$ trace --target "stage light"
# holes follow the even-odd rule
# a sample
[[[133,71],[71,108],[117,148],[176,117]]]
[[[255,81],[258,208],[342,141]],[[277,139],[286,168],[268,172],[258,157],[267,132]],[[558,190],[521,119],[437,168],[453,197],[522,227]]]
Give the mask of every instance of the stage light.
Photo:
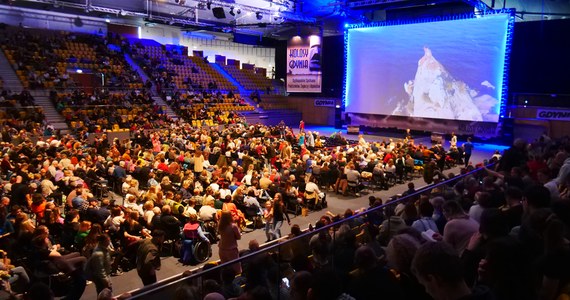
[[[83,73],[82,69],[76,69],[76,73],[81,74]]]
[[[344,23],[344,28],[348,28],[349,26],[349,24],[348,23]]]
[[[229,13],[231,16],[235,16],[234,7],[231,7]]]
[[[106,18],[105,21],[106,23],[110,23],[110,19]]]
[[[121,16],[126,16],[127,14],[127,12],[125,10],[121,9],[119,13]]]
[[[237,14],[241,14],[241,9],[238,8],[236,12]]]
[[[263,17],[262,13],[260,12],[256,12],[256,18],[257,20],[261,20]]]
[[[210,10],[211,8],[212,2],[210,1],[208,1],[206,5],[207,9]]]

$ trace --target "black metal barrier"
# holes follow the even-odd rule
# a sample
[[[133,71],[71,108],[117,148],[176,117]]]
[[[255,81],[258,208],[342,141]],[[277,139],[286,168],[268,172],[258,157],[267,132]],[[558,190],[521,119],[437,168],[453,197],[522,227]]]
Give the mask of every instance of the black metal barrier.
[[[480,176],[485,173],[483,168],[479,168],[470,172],[460,175],[439,183],[426,186],[413,193],[367,210],[315,230],[311,231],[306,230],[303,234],[291,239],[284,237],[274,242],[267,244],[258,251],[243,256],[235,260],[213,266],[205,271],[201,268],[185,272],[163,280],[154,284],[130,291],[131,299],[169,299],[173,298],[177,289],[183,285],[189,285],[198,290],[197,292],[204,291],[204,281],[208,279],[214,279],[219,280],[221,274],[225,268],[231,268],[235,263],[245,264],[249,263],[262,256],[266,256],[277,257],[277,262],[287,262],[287,257],[290,255],[291,247],[294,243],[308,243],[311,238],[319,233],[332,230],[335,231],[343,224],[349,222],[353,222],[358,218],[364,218],[369,214],[380,211],[389,206],[394,206],[403,201],[428,193],[437,188],[451,187],[457,182],[469,176]],[[282,267],[285,264],[277,263],[272,265],[278,269],[267,272],[267,278],[274,286],[269,288],[277,288],[284,283],[282,279],[291,269]],[[333,254],[336,242],[335,238],[336,234],[331,234]],[[334,258],[331,262],[333,268],[335,263]]]

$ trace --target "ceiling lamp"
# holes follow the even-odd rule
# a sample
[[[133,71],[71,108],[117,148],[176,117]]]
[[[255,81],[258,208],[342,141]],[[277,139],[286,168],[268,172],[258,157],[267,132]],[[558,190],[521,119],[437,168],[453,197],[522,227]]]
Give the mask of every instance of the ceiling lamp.
[[[256,16],[257,20],[261,20],[263,17],[262,13],[260,12],[256,12]]]
[[[235,17],[235,15],[236,15],[234,11],[234,7],[232,6],[230,9],[229,13],[230,15]]]

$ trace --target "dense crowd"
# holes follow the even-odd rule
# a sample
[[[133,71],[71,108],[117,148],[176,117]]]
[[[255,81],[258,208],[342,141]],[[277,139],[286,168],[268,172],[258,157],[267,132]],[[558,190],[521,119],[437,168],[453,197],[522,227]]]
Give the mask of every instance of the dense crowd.
[[[340,215],[326,213],[316,224],[317,229],[337,221],[344,220],[338,225],[301,238],[300,226],[293,225],[288,239],[296,239],[272,251],[263,251],[256,256],[242,261],[240,266],[241,274],[235,272],[235,266],[206,273],[197,281],[183,282],[176,292],[176,299],[440,299],[565,299],[569,296],[570,272],[570,251],[568,226],[570,218],[570,164],[568,139],[554,141],[545,135],[530,144],[518,139],[504,154],[496,153],[490,159],[497,163],[490,169],[484,168],[479,171],[416,194],[412,184],[403,196],[412,195],[398,200],[399,195],[385,200],[370,196],[370,207],[362,210],[357,218],[351,209]],[[258,244],[252,240],[244,255],[257,250]]]
[[[208,260],[210,245],[216,242],[222,264],[259,249],[259,242],[251,240],[248,249],[238,249],[237,242],[246,230],[264,230],[268,242],[283,237],[282,226],[293,215],[305,210],[324,211],[332,193],[359,196],[363,189],[373,187],[386,189],[419,173],[427,184],[446,182],[418,194],[411,182],[406,192],[386,200],[371,196],[368,208],[336,214],[327,211],[314,226],[318,233],[301,239],[301,226],[295,225],[277,253],[265,252],[216,272],[204,273],[199,286],[195,281],[181,286],[176,293],[176,299],[443,299],[564,299],[570,296],[570,140],[554,140],[545,135],[530,143],[518,139],[505,153],[496,153],[488,159],[496,164],[458,179],[452,174],[444,174],[448,166],[462,165],[464,173],[475,169],[469,159],[474,147],[470,140],[460,146],[453,134],[450,148],[415,144],[409,133],[403,140],[367,141],[361,136],[355,141],[348,141],[338,132],[328,138],[304,129],[303,122],[296,133],[282,121],[278,126],[249,125],[232,112],[216,121],[224,126],[208,128],[168,119],[146,90],[117,94],[106,92],[89,94],[79,89],[71,93],[51,93],[50,98],[76,131],[76,136],[63,136],[44,127],[42,109],[6,110],[1,129],[0,240],[0,296],[7,299],[24,294],[31,300],[60,296],[79,300],[89,279],[105,300],[112,292],[111,277],[135,268],[144,286],[156,282],[162,252],[177,255],[185,266]],[[62,38],[22,31],[2,37],[3,44],[12,47],[19,71],[25,72],[31,87],[44,87],[47,80],[65,88],[71,79],[53,63],[99,64],[103,70],[123,64],[121,49],[131,49],[127,42],[117,37],[66,35]],[[210,108],[220,103],[243,104],[240,98],[216,92],[216,82],[209,82],[206,88],[189,80],[187,91],[164,95],[167,102],[188,120],[208,119],[221,114]],[[92,45],[99,56],[96,61],[75,57],[60,57],[55,53],[71,41]],[[164,69],[160,61],[142,56],[156,85],[175,88],[172,70]],[[25,91],[18,95],[2,92],[0,101],[7,109],[33,105],[33,98]],[[136,73],[125,67],[121,73],[110,72],[110,84],[121,88],[140,81]],[[131,131],[129,139],[109,139],[104,132],[116,124]],[[343,223],[326,230],[318,230],[338,220]],[[201,108],[181,112],[187,105]],[[102,133],[91,139],[89,133]]]
[[[85,263],[104,266],[90,276],[100,292],[109,287],[109,276],[136,267],[145,285],[155,281],[156,259],[141,265],[140,256],[158,255],[164,240],[178,240],[182,231],[185,240],[215,242],[219,239],[220,259],[227,261],[239,257],[236,240],[249,223],[264,223],[268,240],[281,237],[280,227],[297,205],[319,209],[327,205],[324,192],[341,192],[347,179],[367,177],[365,172],[387,175],[394,171],[391,160],[401,161],[405,170],[407,154],[429,166],[442,153],[439,145],[430,149],[407,142],[368,143],[362,138],[354,144],[328,148],[316,148],[313,133],[294,133],[287,127],[244,126],[236,123],[217,133],[183,126],[150,133],[140,131],[130,140],[108,142],[104,136],[91,144],[68,136],[39,139],[33,144],[29,138],[2,133],[4,142],[2,215],[4,220],[2,246],[10,259],[36,281],[51,274],[78,275],[58,278],[68,284],[61,291],[52,286],[53,293],[65,293],[71,298],[78,298],[85,288]],[[496,171],[466,177],[458,182],[435,189],[419,197],[407,198],[394,207],[368,214],[293,247],[290,252],[253,261],[247,267],[236,264],[218,285],[229,284],[226,279],[239,274],[245,279],[245,290],[241,297],[262,292],[287,294],[285,286],[274,292],[275,283],[263,281],[258,272],[274,272],[276,264],[287,263],[296,273],[290,273],[291,293],[298,293],[298,280],[309,283],[305,288],[322,293],[344,293],[358,299],[373,299],[382,283],[381,293],[412,299],[430,298],[421,286],[429,278],[444,280],[463,278],[467,287],[487,285],[485,292],[504,293],[504,298],[557,295],[568,279],[563,263],[568,257],[566,238],[568,166],[564,164],[567,152],[560,142],[537,142],[527,146],[519,141],[500,158]],[[449,257],[444,261],[463,261],[464,269],[444,268],[412,271],[412,258],[426,251],[438,251]],[[320,276],[339,281],[338,288],[318,291]],[[23,292],[27,276],[14,276],[13,292]],[[108,196],[107,187],[124,197],[124,203],[115,203]],[[315,226],[319,228],[343,216],[323,216]],[[495,262],[494,255],[503,255],[501,251],[515,251],[518,255],[507,255],[508,261]],[[441,240],[450,246],[434,246],[425,240]],[[216,288],[215,281],[211,290],[221,292],[225,297],[238,296]],[[182,255],[181,261],[192,264],[195,257]],[[371,198],[371,208],[381,205],[382,200]],[[354,226],[366,235],[357,240]],[[438,169],[435,181],[446,178]],[[300,233],[298,226],[293,226],[292,237]],[[437,299],[434,291],[428,288],[427,292]],[[552,174],[561,174],[554,183]],[[461,271],[462,277],[448,274]],[[354,214],[348,210],[343,217]]]
[[[188,237],[215,242],[221,235],[220,252],[224,249],[223,219],[228,224],[235,222],[236,236],[247,227],[264,226],[269,240],[281,237],[280,226],[288,217],[287,212],[298,213],[298,207],[320,209],[326,206],[326,191],[335,190],[342,192],[350,170],[363,172],[372,165],[380,171],[390,173],[390,156],[401,157],[418,149],[412,142],[367,143],[362,139],[352,145],[339,136],[323,141],[314,132],[295,133],[282,123],[278,126],[246,125],[240,123],[226,126],[220,131],[210,131],[172,122],[170,128],[155,131],[135,130],[131,139],[109,141],[105,135],[88,142],[85,135],[42,137],[41,133],[30,134],[25,129],[13,134],[8,126],[3,129],[2,192],[3,232],[2,247],[16,264],[22,266],[36,282],[57,276],[64,283],[61,289],[51,286],[55,294],[66,293],[71,299],[82,294],[85,284],[85,276],[75,276],[85,271],[80,266],[88,262],[101,234],[111,235],[114,252],[111,268],[103,273],[106,277],[137,266],[137,250],[142,242],[150,243],[153,239],[179,240],[181,229],[199,220],[204,226],[194,226]],[[235,244],[230,244],[224,257],[228,260],[237,257]],[[124,203],[116,203],[108,189],[125,198]],[[108,281],[94,281],[100,291]],[[195,263],[191,256],[183,263]]]

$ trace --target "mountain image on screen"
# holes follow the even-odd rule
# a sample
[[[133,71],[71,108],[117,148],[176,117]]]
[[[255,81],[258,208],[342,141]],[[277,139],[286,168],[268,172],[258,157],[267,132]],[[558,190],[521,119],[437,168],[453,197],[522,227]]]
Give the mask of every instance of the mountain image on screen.
[[[487,94],[479,95],[479,92],[471,88],[464,82],[454,78],[438,60],[433,56],[432,52],[428,47],[424,47],[424,56],[419,60],[415,78],[404,83],[404,90],[410,98],[398,103],[392,114],[417,117],[448,119],[467,120],[476,121],[496,121],[497,116],[491,110],[499,101],[493,97]],[[496,88],[488,81],[486,80],[481,83],[481,90],[490,89],[494,90]]]

